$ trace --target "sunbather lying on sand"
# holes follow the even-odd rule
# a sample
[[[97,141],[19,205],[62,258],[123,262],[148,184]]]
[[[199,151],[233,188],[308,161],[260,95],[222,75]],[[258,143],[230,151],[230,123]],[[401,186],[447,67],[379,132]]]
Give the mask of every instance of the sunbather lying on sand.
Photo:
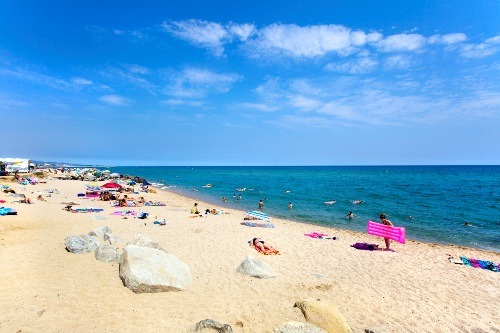
[[[33,203],[30,198],[26,197],[23,193],[22,197],[16,202],[28,204],[32,204]]]
[[[262,253],[266,255],[275,255],[279,254],[279,251],[275,249],[275,248],[268,243],[265,243],[262,239],[258,238],[254,238],[250,241],[249,242],[251,247],[254,247],[257,251]]]

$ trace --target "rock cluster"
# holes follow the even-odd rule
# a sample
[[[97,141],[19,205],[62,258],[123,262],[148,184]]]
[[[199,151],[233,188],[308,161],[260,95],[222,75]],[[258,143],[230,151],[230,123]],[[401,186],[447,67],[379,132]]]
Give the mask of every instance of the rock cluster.
[[[105,262],[119,262],[119,276],[124,285],[136,293],[150,293],[186,290],[193,280],[188,265],[175,256],[167,252],[158,242],[146,235],[138,233],[124,246],[122,255],[114,245],[121,241],[119,237],[114,235],[106,225],[92,231],[85,235],[68,236],[65,241],[66,249],[73,253],[83,253],[94,252],[96,259]],[[295,303],[294,307],[299,308],[307,322],[288,321],[276,328],[273,333],[353,333],[351,328],[336,306],[330,302],[317,299],[306,299]],[[262,279],[273,278],[278,275],[270,266],[249,254],[236,269],[241,274]],[[208,330],[223,333],[233,333],[230,325],[220,323],[211,319],[206,319],[197,323],[194,332]]]
[[[135,234],[123,249],[123,253],[114,245],[121,241],[119,237],[113,234],[109,227],[103,226],[84,235],[68,236],[65,240],[66,251],[79,254],[83,253],[94,252],[96,259],[102,262],[119,262],[119,276],[124,285],[136,293],[150,293],[185,290],[192,282],[192,277],[188,265],[175,256],[169,253],[157,242],[148,236],[139,233]]]

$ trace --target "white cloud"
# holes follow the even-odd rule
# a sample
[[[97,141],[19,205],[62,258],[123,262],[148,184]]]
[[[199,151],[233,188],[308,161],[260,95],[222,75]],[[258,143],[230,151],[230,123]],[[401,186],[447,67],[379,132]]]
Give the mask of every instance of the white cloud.
[[[485,39],[485,43],[493,45],[494,44],[500,44],[500,35],[498,36],[497,36],[490,38],[486,40]]]
[[[0,109],[4,109],[17,108],[25,107],[29,105],[29,104],[24,101],[17,100],[10,98],[7,96],[3,96],[3,94],[0,94]]]
[[[339,62],[335,63],[333,62],[326,65],[325,68],[326,70],[354,74],[358,74],[367,73],[372,71],[376,68],[379,63],[378,61],[369,57],[360,57],[349,61]]]
[[[260,111],[265,112],[273,112],[277,110],[277,108],[273,106],[268,105],[263,103],[241,103],[240,105],[244,108]]]
[[[406,32],[385,37],[377,31],[367,32],[356,30],[340,25],[315,25],[301,26],[294,24],[285,24],[277,23],[258,28],[254,24],[246,23],[241,24],[230,22],[226,24],[196,19],[181,21],[165,21],[162,25],[167,32],[198,47],[206,48],[216,56],[223,56],[227,45],[232,43],[241,45],[249,57],[256,58],[269,58],[282,56],[297,59],[318,58],[330,55],[335,55],[346,57],[355,54],[366,56],[380,52],[394,53],[423,52],[427,44],[442,45],[448,50],[458,50],[464,57],[473,58],[483,57],[497,53],[499,36],[487,39],[483,44],[463,44],[468,38],[467,34],[459,32],[446,34],[436,34],[429,37],[415,33],[416,27]],[[367,59],[327,66],[328,69],[353,73],[362,72],[375,65],[373,60]],[[391,67],[389,59],[386,68]],[[392,68],[398,67],[394,64]]]
[[[426,39],[422,35],[418,34],[397,34],[395,35],[391,35],[380,41],[379,41],[377,45],[380,50],[384,52],[400,52],[417,51],[425,46]]]
[[[254,25],[252,24],[240,24],[230,23],[227,28],[231,33],[237,37],[242,41],[245,41],[251,36],[255,33],[256,29]]]
[[[202,103],[198,101],[189,100],[177,99],[170,99],[162,101],[161,102],[161,103],[166,105],[173,106],[181,106],[185,105],[198,107],[203,106],[203,103]]]
[[[164,93],[168,95],[185,98],[202,98],[211,93],[225,93],[229,91],[234,83],[242,78],[240,75],[232,73],[217,73],[206,69],[196,68],[187,68],[180,73],[174,73],[170,79],[171,83],[164,89]]]
[[[411,59],[409,56],[405,55],[394,55],[387,57],[384,61],[384,68],[391,70],[394,69],[406,69],[410,67],[412,63]]]
[[[297,95],[293,95],[289,97],[289,103],[292,107],[301,111],[309,111],[313,110],[317,108],[322,104],[321,101],[308,97],[300,95],[296,96]]]
[[[76,83],[74,84],[83,85],[91,85],[93,82],[89,80],[82,78],[76,78],[72,79],[72,82]]]
[[[353,45],[356,46],[362,46],[368,43],[372,43],[377,42],[383,38],[382,34],[377,32],[369,33],[367,34],[362,31],[353,31],[351,34],[351,40]]]
[[[158,94],[159,90],[155,83],[150,80],[152,78],[145,76],[152,73],[148,68],[138,65],[133,64],[131,65],[123,65],[120,67],[110,67],[105,69],[100,72],[100,74],[107,78],[114,80],[118,79],[123,81],[127,84],[131,84],[147,91],[151,94],[154,95]]]
[[[138,65],[131,65],[129,66],[129,70],[131,73],[138,74],[147,74],[150,72],[148,68]]]
[[[223,46],[225,42],[229,37],[227,29],[218,23],[201,20],[192,19],[187,21],[175,21],[170,23],[164,22],[163,25],[164,29],[168,31],[178,38],[183,39],[197,46],[210,49],[216,56],[221,56],[224,52],[224,48]]]
[[[454,44],[461,43],[467,40],[467,35],[463,33],[453,33],[449,34],[441,35],[437,34],[432,36],[427,39],[427,42],[431,44],[441,44],[450,45]]]
[[[105,95],[99,98],[100,101],[110,105],[117,106],[125,106],[131,104],[131,100],[127,98],[117,95]]]
[[[338,124],[330,117],[318,116],[313,116],[309,115],[305,116],[301,115],[284,115],[276,120],[268,121],[266,122],[277,126],[291,129],[300,127],[301,128],[307,127],[308,128],[332,128]]]
[[[282,54],[299,58],[303,57],[307,58],[312,57],[322,56],[329,52],[336,52],[340,54],[346,54],[352,52],[353,44],[351,37],[351,30],[345,27],[338,25],[321,25],[301,27],[296,25],[273,24],[262,29],[259,33],[259,37],[256,42],[256,46],[265,52]],[[366,43],[366,38],[359,32],[355,32],[353,35],[357,46]]]
[[[467,58],[481,58],[493,55],[500,51],[500,36],[496,36],[491,38],[486,39],[484,43],[476,44],[466,44],[462,45],[462,47],[460,51],[461,55]]]
[[[75,84],[62,79],[47,75],[38,73],[33,71],[26,70],[19,68],[0,68],[0,75],[12,77],[21,80],[30,82],[44,86],[57,89],[68,89],[75,88]]]

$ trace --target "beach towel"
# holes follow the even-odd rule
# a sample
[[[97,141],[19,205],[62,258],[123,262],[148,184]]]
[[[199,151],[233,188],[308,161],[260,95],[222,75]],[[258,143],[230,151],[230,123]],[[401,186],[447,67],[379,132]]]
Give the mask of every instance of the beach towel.
[[[147,206],[166,206],[166,204],[162,202],[145,202],[144,205]]]
[[[271,228],[275,228],[275,225],[274,225],[270,223],[263,223],[249,222],[245,221],[247,222],[243,222],[240,224],[245,225],[250,227],[254,227]]]
[[[376,250],[380,250],[379,249],[377,244],[361,243],[356,243],[350,246],[355,248],[355,249],[372,251]]]
[[[330,239],[337,240],[338,238],[334,236],[332,237],[328,237],[328,234],[321,233],[315,232],[310,232],[312,233],[305,234],[303,235],[311,238],[320,239]]]
[[[9,215],[17,215],[17,211],[14,209],[6,207],[0,207],[0,216]]]
[[[469,258],[461,256],[460,258],[464,265],[476,268],[479,268],[489,270],[495,272],[500,272],[500,263],[497,263],[489,261],[473,258]]]

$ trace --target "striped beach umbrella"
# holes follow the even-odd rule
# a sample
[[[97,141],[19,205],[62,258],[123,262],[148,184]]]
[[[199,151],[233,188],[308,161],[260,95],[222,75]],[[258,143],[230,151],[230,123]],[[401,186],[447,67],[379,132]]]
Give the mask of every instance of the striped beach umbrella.
[[[246,212],[245,215],[257,218],[257,219],[262,220],[269,222],[270,222],[270,220],[267,214],[257,211],[248,211],[250,212]]]

